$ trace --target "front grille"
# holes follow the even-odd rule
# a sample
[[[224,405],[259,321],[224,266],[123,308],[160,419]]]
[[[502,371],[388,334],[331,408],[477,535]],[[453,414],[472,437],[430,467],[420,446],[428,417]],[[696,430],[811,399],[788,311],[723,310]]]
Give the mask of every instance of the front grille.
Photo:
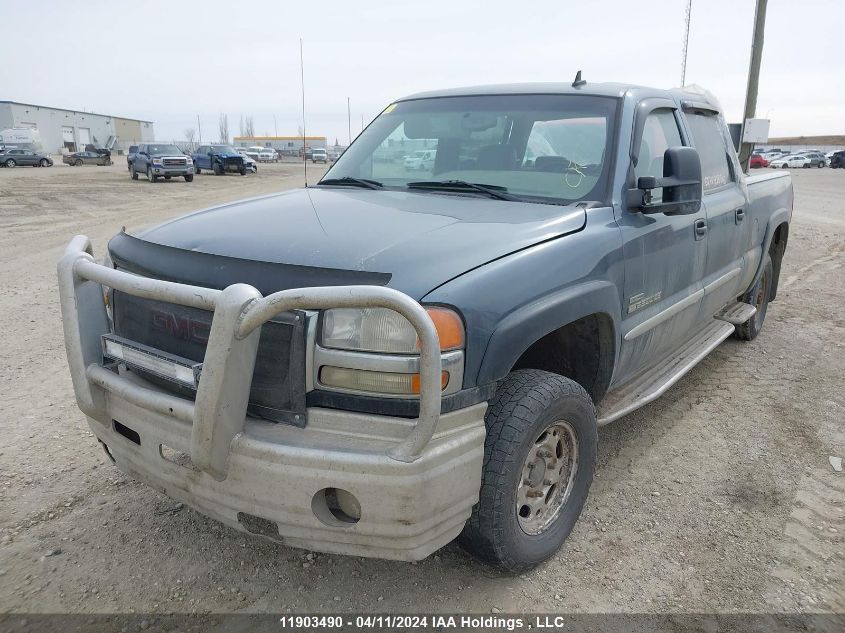
[[[305,425],[305,313],[297,311],[282,314],[262,326],[250,395],[249,412],[253,415],[277,422],[282,422],[300,426]],[[118,291],[113,292],[113,302],[115,334],[150,347],[198,362],[203,362],[213,314],[205,310],[135,297]],[[194,397],[195,393],[189,388],[141,370],[133,370],[166,390],[187,397]]]
[[[186,159],[182,158],[164,158],[163,161],[164,166],[185,166],[187,163]]]

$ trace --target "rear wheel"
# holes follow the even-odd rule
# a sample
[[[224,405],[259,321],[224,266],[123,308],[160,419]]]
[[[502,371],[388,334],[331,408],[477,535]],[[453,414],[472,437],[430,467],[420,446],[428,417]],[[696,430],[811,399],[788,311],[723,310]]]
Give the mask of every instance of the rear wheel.
[[[518,370],[511,373],[499,386],[485,417],[487,432],[480,498],[459,539],[459,543],[473,555],[509,572],[519,572],[533,567],[554,555],[571,531],[585,503],[594,472],[598,442],[595,409],[591,398],[581,386],[568,378],[540,370]]]
[[[111,166],[112,164],[111,160],[110,159],[106,159],[103,163],[104,166]]]
[[[773,275],[773,268],[770,256],[766,254],[762,275],[755,285],[743,296],[742,300],[755,306],[757,310],[754,316],[744,323],[736,326],[734,336],[739,339],[749,341],[755,339],[762,329],[768,307]]]

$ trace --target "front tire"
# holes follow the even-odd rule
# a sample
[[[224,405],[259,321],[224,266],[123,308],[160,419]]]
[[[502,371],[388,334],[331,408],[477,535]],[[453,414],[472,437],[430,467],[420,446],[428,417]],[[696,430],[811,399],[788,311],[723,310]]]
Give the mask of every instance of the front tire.
[[[134,164],[130,166],[130,175],[132,180],[138,180],[138,174],[135,168]]]
[[[741,298],[744,302],[749,303],[758,308],[754,316],[744,323],[736,326],[734,334],[735,338],[748,341],[755,339],[762,329],[766,315],[770,297],[773,278],[773,268],[770,256],[766,254],[763,272],[757,283]]]
[[[459,544],[475,556],[503,570],[516,573],[532,568],[555,554],[571,531],[584,506],[595,469],[598,439],[595,408],[591,398],[579,384],[567,378],[544,371],[529,369],[513,371],[500,384],[485,417],[487,429],[480,498],[458,540]]]
[[[194,175],[190,174],[184,176],[184,180],[187,182],[192,182],[194,178]]]
[[[75,166],[83,166],[83,162],[81,159],[77,159],[73,164]]]
[[[40,166],[43,167],[48,167],[49,165],[49,161],[46,159],[41,159],[39,163]]]
[[[11,159],[6,160],[4,165],[8,168],[13,168],[17,165],[15,160],[10,158]]]
[[[148,181],[151,183],[155,183],[157,178],[153,173],[153,172],[150,166],[148,166],[146,172]]]
[[[213,170],[213,171],[215,175],[219,176],[224,174],[224,170],[222,164],[218,163],[220,162],[216,162],[212,164]]]

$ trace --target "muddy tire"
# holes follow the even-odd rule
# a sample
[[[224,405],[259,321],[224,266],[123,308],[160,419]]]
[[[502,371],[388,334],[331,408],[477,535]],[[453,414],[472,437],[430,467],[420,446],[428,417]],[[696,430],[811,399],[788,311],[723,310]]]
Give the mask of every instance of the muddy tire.
[[[742,340],[750,341],[757,337],[763,326],[766,315],[770,297],[773,277],[773,268],[770,256],[766,254],[765,259],[763,273],[757,283],[741,298],[745,302],[757,306],[757,311],[754,316],[744,323],[737,325],[734,334],[735,338]]]
[[[184,180],[187,182],[192,182],[194,178],[194,176],[193,174],[189,174],[184,176]]]
[[[132,180],[136,180],[137,181],[139,177],[134,165],[133,163],[131,166],[130,164],[130,176]]]
[[[533,567],[554,555],[571,531],[583,508],[593,477],[598,443],[595,408],[591,398],[579,384],[567,378],[547,372],[529,369],[513,371],[500,384],[485,417],[487,429],[480,498],[458,540],[461,546],[475,556],[505,571],[516,573]]]

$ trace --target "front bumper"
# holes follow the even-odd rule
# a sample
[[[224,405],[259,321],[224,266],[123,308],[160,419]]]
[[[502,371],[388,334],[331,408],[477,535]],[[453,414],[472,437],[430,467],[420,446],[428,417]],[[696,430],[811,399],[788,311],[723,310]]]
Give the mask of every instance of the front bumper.
[[[68,247],[58,267],[65,344],[77,401],[96,436],[105,443],[119,468],[170,496],[235,528],[300,547],[330,552],[405,560],[421,559],[458,536],[478,497],[483,457],[485,403],[440,416],[440,352],[433,323],[419,304],[393,289],[371,286],[324,287],[289,290],[262,297],[253,287],[238,283],[221,291],[144,278],[95,264],[88,239],[78,235]],[[415,326],[421,341],[421,379],[420,418],[412,420],[316,408],[309,409],[305,429],[248,417],[246,410],[261,324],[286,310],[376,306],[397,310]],[[103,365],[100,337],[110,331],[100,284],[135,295],[215,310],[196,401],[172,396],[123,367]],[[360,508],[360,520],[351,522],[327,505],[328,490],[351,493]]]
[[[155,176],[182,176],[194,174],[194,164],[181,166],[165,166],[152,164],[150,166]]]

